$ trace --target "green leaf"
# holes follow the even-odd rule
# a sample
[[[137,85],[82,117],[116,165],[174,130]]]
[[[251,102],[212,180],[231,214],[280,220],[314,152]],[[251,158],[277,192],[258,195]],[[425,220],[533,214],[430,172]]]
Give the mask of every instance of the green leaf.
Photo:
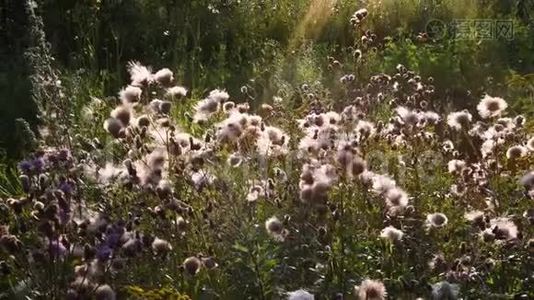
[[[247,248],[244,246],[238,243],[237,243],[235,244],[234,244],[232,248],[236,250],[244,253],[248,253],[249,252],[248,248]]]

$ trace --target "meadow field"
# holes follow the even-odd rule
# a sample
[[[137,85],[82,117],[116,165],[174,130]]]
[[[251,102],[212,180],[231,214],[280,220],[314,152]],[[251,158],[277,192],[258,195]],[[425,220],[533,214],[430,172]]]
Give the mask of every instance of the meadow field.
[[[0,299],[337,299],[379,300],[384,299],[534,299],[534,1],[386,0],[83,0],[6,0],[0,7],[0,223]]]

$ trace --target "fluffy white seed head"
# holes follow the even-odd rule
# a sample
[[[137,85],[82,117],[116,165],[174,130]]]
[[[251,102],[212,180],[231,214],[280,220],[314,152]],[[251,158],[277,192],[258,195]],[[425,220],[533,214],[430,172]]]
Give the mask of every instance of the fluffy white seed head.
[[[448,219],[446,215],[442,213],[435,213],[427,215],[427,225],[429,225],[431,227],[438,228],[443,227],[448,223]]]
[[[166,91],[166,96],[174,99],[178,99],[182,98],[186,96],[188,91],[187,90],[186,88],[179,86],[175,86],[168,88]]]
[[[404,233],[400,230],[396,228],[393,226],[388,226],[381,231],[380,237],[388,240],[392,242],[396,242],[402,240],[403,235]]]
[[[163,68],[155,73],[153,76],[154,80],[160,84],[166,86],[170,85],[174,79],[173,73],[170,69],[166,68]]]
[[[504,99],[497,97],[492,97],[486,94],[483,99],[478,103],[477,108],[479,115],[484,119],[492,117],[496,117],[502,114],[502,112],[506,109],[508,105]]]
[[[355,287],[355,293],[359,300],[385,300],[387,296],[386,288],[382,282],[376,280],[366,279],[359,285]]]

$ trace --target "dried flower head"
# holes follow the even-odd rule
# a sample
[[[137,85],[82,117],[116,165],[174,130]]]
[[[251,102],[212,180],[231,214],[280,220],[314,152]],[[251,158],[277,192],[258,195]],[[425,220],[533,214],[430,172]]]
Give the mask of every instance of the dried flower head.
[[[216,268],[219,266],[218,264],[213,257],[202,257],[202,260],[201,258],[204,267],[206,267],[206,269],[211,270]]]
[[[462,111],[461,111],[450,113],[447,117],[447,124],[452,128],[456,130],[468,129],[470,123],[472,119],[472,115],[466,110]]]
[[[379,281],[374,280],[366,279],[360,285],[355,287],[355,293],[360,300],[382,300],[386,299],[387,295],[386,289],[383,283]]]
[[[522,178],[520,179],[520,183],[525,187],[525,189],[529,190],[534,188],[534,171],[531,171],[522,176]]]
[[[375,193],[380,194],[385,193],[390,190],[396,187],[396,183],[395,180],[390,177],[385,175],[375,174],[372,178],[372,189]]]
[[[258,200],[261,197],[265,195],[265,189],[260,185],[254,185],[249,188],[249,192],[246,197],[248,202],[254,202]]]
[[[122,123],[120,120],[113,118],[108,118],[104,123],[104,129],[109,133],[115,138],[119,138],[124,137],[124,132]]]
[[[219,111],[221,104],[221,99],[224,98],[224,95],[220,95],[224,92],[217,92],[211,91],[214,93],[213,98],[211,95],[204,99],[198,102],[195,107],[195,116],[192,118],[196,121],[205,121],[215,113]]]
[[[233,153],[228,157],[227,162],[231,167],[238,167],[242,164],[243,160],[243,157],[238,153]]]
[[[271,236],[277,240],[283,240],[285,235],[284,227],[282,223],[277,217],[274,216],[270,218],[265,222],[265,227],[267,231]]]
[[[130,73],[131,85],[141,87],[145,86],[151,83],[152,83],[153,79],[150,69],[142,65],[138,62],[133,62],[133,61],[128,63],[128,72]]]
[[[368,10],[364,8],[357,10],[352,16],[350,20],[351,24],[355,26],[356,25],[363,21],[367,16],[368,14]]]
[[[447,267],[447,263],[443,254],[441,253],[436,253],[428,263],[429,268],[434,271],[442,271],[446,269]]]
[[[524,126],[526,122],[526,118],[522,115],[516,115],[518,116],[514,117],[513,121],[515,125],[515,126],[519,127],[523,127]]]
[[[216,90],[212,90],[209,95],[208,98],[214,99],[216,101],[220,103],[226,102],[230,98],[229,94],[225,91],[224,90],[214,89]]]
[[[167,241],[156,237],[152,243],[152,248],[155,254],[165,254],[172,250],[172,248],[171,244]]]
[[[458,299],[460,287],[456,284],[452,284],[446,281],[442,281],[432,285],[432,299],[439,300],[454,300]]]
[[[368,138],[372,137],[375,133],[375,127],[373,123],[361,120],[359,120],[356,126],[355,131],[359,140],[361,141]]]
[[[449,140],[445,140],[447,141],[444,141],[442,147],[445,152],[452,152],[455,148],[453,142]]]
[[[154,80],[160,84],[164,86],[167,86],[171,84],[174,79],[173,72],[169,69],[167,68],[163,68],[155,73],[153,76]]]
[[[529,151],[534,152],[534,137],[532,137],[526,142],[526,146]]]
[[[185,97],[187,94],[187,89],[183,87],[179,86],[175,86],[168,88],[166,91],[166,96],[176,99],[179,99]]]
[[[448,171],[449,173],[460,174],[466,167],[466,162],[462,160],[456,160],[456,159],[448,162]]]
[[[417,113],[403,106],[399,106],[401,107],[397,107],[395,111],[402,121],[401,123],[404,125],[410,125],[415,126],[420,120],[420,115]]]
[[[288,294],[288,300],[314,300],[314,295],[305,290],[301,289],[298,290],[286,293]]]
[[[477,106],[478,111],[480,116],[485,119],[492,117],[496,117],[502,114],[502,113],[508,106],[505,100],[501,98],[496,97],[492,97],[486,94]]]
[[[408,195],[405,191],[400,188],[396,187],[395,187],[388,189],[385,195],[386,205],[388,208],[399,207],[404,207],[408,205]]]
[[[392,242],[396,242],[402,240],[402,238],[404,233],[400,230],[396,228],[393,226],[388,226],[381,231],[380,237],[381,237],[388,240]]]
[[[427,224],[431,227],[439,228],[444,226],[448,223],[448,219],[446,215],[442,213],[435,213],[427,215]]]
[[[474,210],[474,211],[467,212],[464,214],[464,218],[469,221],[476,224],[482,223],[484,218],[484,212],[478,210]]]
[[[506,157],[511,160],[517,159],[523,157],[527,155],[528,151],[524,146],[518,145],[516,145],[509,148],[506,153]]]
[[[104,285],[100,285],[95,291],[95,296],[96,300],[114,300],[116,299],[116,295],[114,291],[109,285],[105,284]]]
[[[227,113],[231,113],[235,112],[236,105],[235,102],[231,101],[228,101],[223,103],[223,111]]]
[[[365,160],[358,156],[354,156],[350,164],[350,171],[352,176],[358,176],[364,172],[367,168],[367,164]]]
[[[509,219],[504,217],[499,217],[491,220],[490,219],[490,223],[491,227],[487,230],[490,230],[494,234],[496,239],[501,240],[508,240],[515,239],[518,234],[518,229],[516,225]]]
[[[140,100],[142,93],[142,89],[136,86],[134,86],[130,85],[123,89],[119,92],[119,96],[123,104],[128,104],[137,102]]]
[[[481,146],[481,153],[483,157],[484,158],[485,158],[491,155],[493,152],[496,145],[496,143],[494,140],[490,139],[489,139],[485,141],[484,141]]]
[[[130,108],[124,105],[122,105],[115,108],[115,109],[111,111],[110,116],[120,121],[121,122],[123,127],[127,127],[129,123],[131,118],[132,113]]]
[[[201,260],[196,257],[192,256],[193,257],[188,257],[183,263],[183,267],[185,271],[188,275],[192,276],[196,275],[199,271],[202,265],[202,264]]]

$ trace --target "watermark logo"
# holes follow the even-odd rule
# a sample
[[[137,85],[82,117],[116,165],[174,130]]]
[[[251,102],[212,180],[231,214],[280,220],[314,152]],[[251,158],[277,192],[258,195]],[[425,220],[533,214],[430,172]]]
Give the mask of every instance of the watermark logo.
[[[441,20],[433,19],[428,22],[425,29],[430,38],[436,40],[440,40],[448,36],[456,40],[512,40],[514,37],[514,22],[510,19],[456,19],[449,23],[446,23]]]
[[[500,39],[505,40],[512,40],[514,36],[514,25],[512,20],[478,19],[458,19],[453,22],[453,30],[454,38],[458,40],[496,40]]]
[[[440,20],[436,19],[431,19],[426,25],[426,32],[430,38],[434,39],[435,40],[440,40],[446,37],[448,29],[446,23]]]

